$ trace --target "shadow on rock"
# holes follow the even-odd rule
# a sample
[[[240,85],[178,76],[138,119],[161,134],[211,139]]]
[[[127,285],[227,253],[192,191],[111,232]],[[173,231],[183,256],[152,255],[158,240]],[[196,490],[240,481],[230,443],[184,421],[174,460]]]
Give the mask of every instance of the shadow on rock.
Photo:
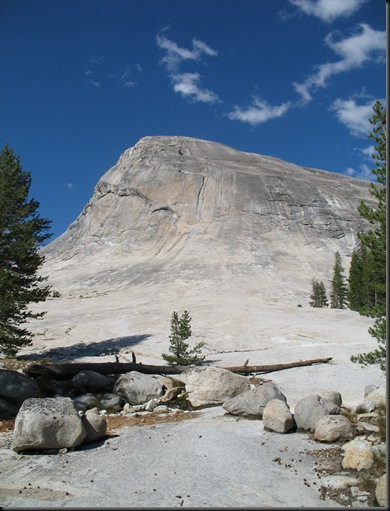
[[[136,335],[116,338],[98,342],[86,343],[81,342],[70,346],[57,347],[52,349],[40,351],[39,353],[29,354],[19,356],[18,359],[29,360],[35,360],[47,357],[54,360],[68,360],[73,358],[77,358],[89,356],[99,356],[114,355],[119,353],[121,349],[130,348],[140,343],[150,337],[149,333],[144,335]]]

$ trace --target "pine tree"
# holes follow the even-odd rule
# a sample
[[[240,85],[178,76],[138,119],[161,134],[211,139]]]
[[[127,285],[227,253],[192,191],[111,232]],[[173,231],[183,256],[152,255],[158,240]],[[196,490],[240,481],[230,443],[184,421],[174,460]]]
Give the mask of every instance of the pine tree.
[[[163,359],[169,363],[183,366],[188,365],[200,365],[203,361],[205,357],[201,355],[201,350],[205,343],[203,342],[198,343],[193,349],[189,350],[189,344],[184,341],[192,335],[191,323],[190,325],[191,319],[192,319],[186,309],[180,318],[179,317],[176,311],[173,312],[171,320],[171,335],[169,336],[170,344],[169,350],[173,355],[162,354]]]
[[[331,308],[341,309],[345,308],[347,301],[347,295],[348,289],[346,284],[342,262],[340,253],[337,251],[335,255],[335,262],[333,270],[333,276],[331,286]]]
[[[370,187],[370,193],[377,201],[375,209],[371,207],[362,201],[358,208],[359,214],[373,226],[369,231],[359,235],[360,240],[365,243],[372,256],[373,263],[372,282],[374,293],[374,302],[369,309],[370,315],[376,318],[374,326],[369,329],[370,335],[377,339],[379,345],[377,349],[371,352],[351,356],[351,361],[365,364],[378,364],[385,373],[386,367],[386,197],[387,193],[386,180],[386,108],[379,100],[373,106],[373,115],[369,122],[373,125],[373,130],[369,136],[375,143],[375,150],[372,157],[376,162],[376,167],[372,169],[372,173],[376,177],[377,183],[371,182]]]
[[[36,200],[29,198],[29,194],[31,182],[31,174],[22,169],[20,158],[14,154],[11,148],[6,143],[0,155],[0,351],[7,355],[14,355],[22,347],[31,343],[31,335],[27,329],[20,327],[30,318],[41,318],[45,312],[33,313],[28,308],[29,303],[44,301],[50,292],[49,287],[40,285],[46,279],[37,274],[45,258],[39,252],[40,245],[51,236],[47,231],[50,226],[51,221],[39,217],[38,210],[39,204]]]
[[[359,242],[353,251],[349,273],[348,282],[349,287],[348,294],[348,299],[351,310],[359,311],[362,314],[368,314],[374,305],[375,300],[373,265],[373,258],[371,253],[366,246],[364,242]]]
[[[310,304],[312,307],[321,308],[326,307],[328,306],[328,302],[325,287],[322,281],[318,281],[313,278],[312,283],[312,294],[310,297],[311,299]]]

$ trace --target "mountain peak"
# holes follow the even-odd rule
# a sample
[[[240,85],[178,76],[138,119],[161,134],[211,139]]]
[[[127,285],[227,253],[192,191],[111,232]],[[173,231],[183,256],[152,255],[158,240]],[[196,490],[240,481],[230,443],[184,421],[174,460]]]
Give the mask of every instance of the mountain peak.
[[[52,279],[58,279],[70,286],[82,287],[98,281],[109,286],[174,278],[173,275],[191,275],[193,281],[215,278],[221,267],[228,267],[234,273],[251,275],[255,278],[270,278],[284,287],[283,274],[287,267],[297,275],[291,287],[302,286],[302,282],[332,266],[333,256],[337,249],[345,258],[351,256],[362,221],[356,208],[362,199],[370,203],[368,183],[329,172],[306,168],[266,156],[238,151],[223,144],[183,136],[147,136],[123,153],[116,164],[104,174],[95,187],[93,196],[77,219],[64,234],[44,249]]]

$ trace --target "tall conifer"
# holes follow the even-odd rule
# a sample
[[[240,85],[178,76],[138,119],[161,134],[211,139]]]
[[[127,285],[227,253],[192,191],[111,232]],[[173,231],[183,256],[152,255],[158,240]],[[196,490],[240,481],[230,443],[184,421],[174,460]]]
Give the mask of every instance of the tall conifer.
[[[51,221],[39,217],[38,211],[39,202],[29,197],[31,181],[31,174],[22,169],[20,158],[14,154],[11,148],[6,143],[0,155],[0,352],[14,356],[21,347],[31,343],[31,335],[27,329],[21,326],[30,318],[39,318],[43,316],[44,312],[36,313],[31,312],[28,307],[30,303],[44,301],[49,293],[49,287],[41,285],[45,278],[37,274],[44,260],[39,250],[41,244],[51,236],[48,232]]]

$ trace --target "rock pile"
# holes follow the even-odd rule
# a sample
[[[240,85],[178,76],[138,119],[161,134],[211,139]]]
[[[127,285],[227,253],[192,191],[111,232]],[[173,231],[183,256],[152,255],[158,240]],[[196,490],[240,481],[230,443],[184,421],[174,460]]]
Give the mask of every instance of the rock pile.
[[[253,386],[248,377],[236,375],[225,369],[209,367],[199,367],[190,369],[175,378],[131,372],[121,375],[117,380],[89,371],[81,371],[71,380],[74,397],[40,397],[39,390],[34,381],[14,371],[0,370],[0,377],[3,384],[0,396],[0,402],[9,415],[17,409],[12,447],[14,451],[19,452],[37,449],[61,452],[104,437],[107,425],[104,415],[110,413],[121,415],[136,413],[173,413],[172,399],[183,396],[193,407],[221,405],[228,414],[243,418],[263,420],[264,430],[280,434],[304,431],[311,433],[316,441],[324,443],[342,442],[342,469],[360,473],[371,469],[377,460],[383,460],[386,454],[386,445],[378,437],[379,427],[375,424],[378,414],[375,410],[386,403],[386,390],[371,386],[367,389],[360,409],[365,412],[356,415],[353,421],[343,414],[341,393],[330,390],[320,395],[309,395],[298,401],[292,414],[286,396],[271,382],[258,380],[259,385]],[[357,478],[347,484],[344,480],[348,476],[343,472],[326,481],[325,486],[333,488],[342,485],[353,488]],[[385,475],[377,478],[376,499],[381,506],[386,502],[386,492]],[[21,403],[22,395],[10,391],[19,380],[27,398]]]

